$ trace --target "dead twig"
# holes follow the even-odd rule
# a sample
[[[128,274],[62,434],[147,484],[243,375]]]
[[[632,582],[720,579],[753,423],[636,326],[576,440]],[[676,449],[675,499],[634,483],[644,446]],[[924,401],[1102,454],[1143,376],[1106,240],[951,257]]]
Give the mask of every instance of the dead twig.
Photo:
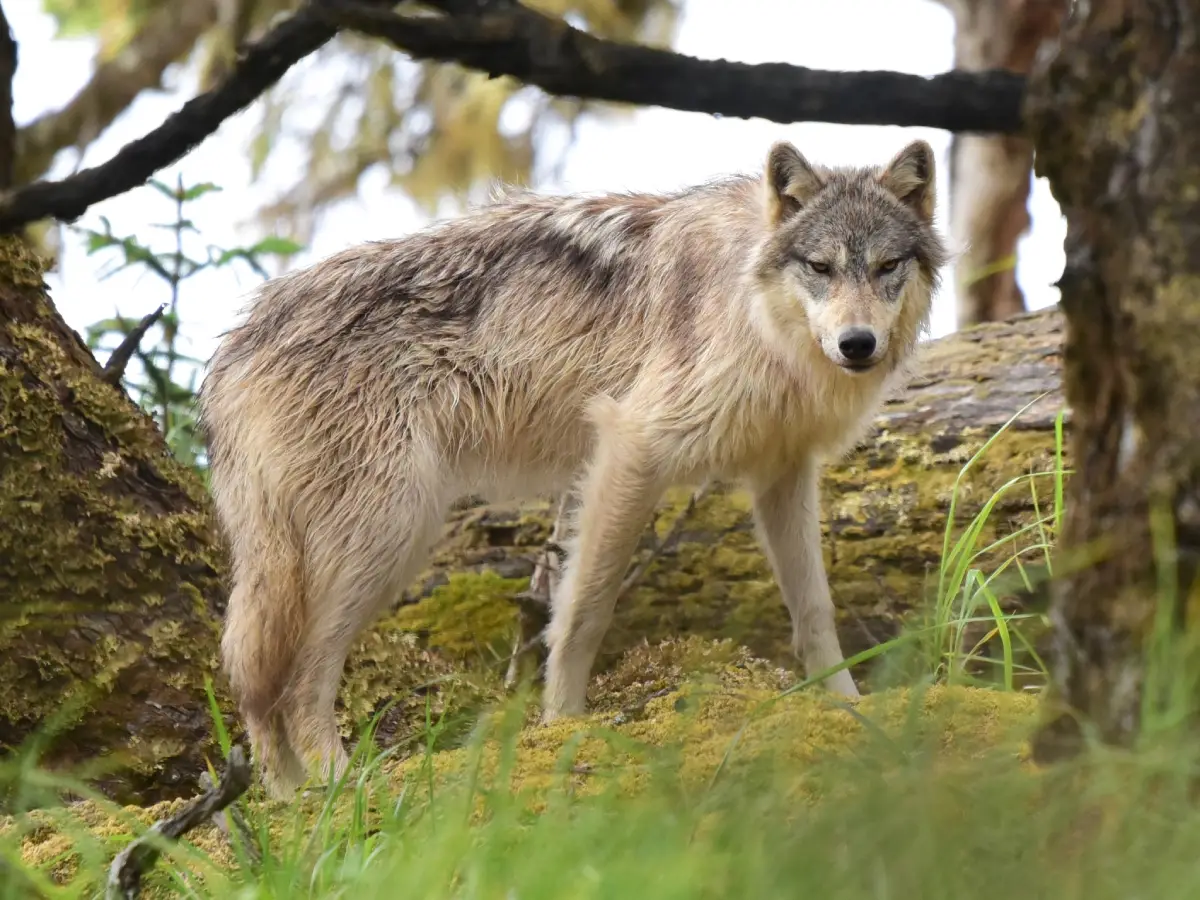
[[[211,819],[213,824],[236,851],[239,841],[251,858],[252,863],[256,865],[261,862],[262,857],[253,834],[240,809],[231,805],[228,809],[216,812]],[[213,790],[213,782],[208,772],[203,772],[198,780],[203,791]],[[236,841],[232,833],[233,829],[237,831],[238,837]],[[232,820],[232,830],[229,824]]]
[[[141,341],[149,330],[164,314],[166,307],[165,302],[155,310],[143,317],[139,322],[124,338],[111,354],[102,371],[102,380],[115,387],[119,386],[128,364],[139,347]]]
[[[531,575],[529,588],[514,598],[518,606],[518,618],[513,650],[508,659],[508,667],[504,680],[505,688],[510,689],[519,681],[521,661],[541,640],[550,617],[554,595],[565,554],[561,543],[566,537],[569,519],[579,499],[573,492],[566,492],[559,498],[554,524]]]
[[[656,541],[648,555],[639,562],[623,581],[618,593],[618,602],[625,598],[640,582],[651,565],[664,553],[676,546],[682,534],[683,527],[690,518],[698,504],[712,489],[712,482],[707,482],[692,493],[685,508],[676,518],[667,534],[662,540]]]
[[[142,875],[154,865],[162,851],[160,839],[177,840],[191,830],[209,820],[239,798],[249,787],[251,780],[251,769],[241,746],[233,746],[227,765],[219,783],[188,803],[176,814],[155,823],[147,833],[135,840],[115,857],[110,867],[106,890],[106,900],[133,900],[139,895]]]

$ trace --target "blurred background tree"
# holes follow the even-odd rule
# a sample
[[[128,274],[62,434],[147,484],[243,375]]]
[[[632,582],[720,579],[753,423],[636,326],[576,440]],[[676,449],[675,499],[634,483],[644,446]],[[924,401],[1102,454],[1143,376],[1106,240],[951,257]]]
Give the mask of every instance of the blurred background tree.
[[[508,79],[492,79],[456,66],[416,63],[382,43],[342,34],[296,68],[255,105],[256,122],[247,152],[255,181],[278,160],[285,144],[301,149],[303,162],[274,200],[259,211],[263,225],[307,244],[322,212],[333,202],[355,194],[361,174],[378,164],[386,167],[390,180],[429,214],[477,198],[491,178],[527,185],[536,171],[553,170],[569,145],[581,115],[622,116],[619,106],[552,97]],[[277,16],[294,8],[292,0],[44,0],[43,9],[55,19],[58,38],[91,37],[98,41],[94,71],[88,83],[64,106],[42,114],[19,130],[15,182],[24,184],[45,175],[59,152],[70,147],[81,151],[145,92],[161,87],[169,66],[184,62],[199,66],[201,91],[210,87],[226,72],[240,45],[259,36]],[[603,37],[667,47],[674,38],[681,0],[537,0],[529,5]],[[312,79],[313,67],[320,67],[322,78]]]

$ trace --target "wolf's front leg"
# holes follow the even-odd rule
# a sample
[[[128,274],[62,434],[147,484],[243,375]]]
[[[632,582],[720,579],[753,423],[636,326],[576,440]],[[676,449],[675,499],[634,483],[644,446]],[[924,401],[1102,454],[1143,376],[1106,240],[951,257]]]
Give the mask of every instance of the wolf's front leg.
[[[819,470],[814,461],[807,461],[775,478],[752,483],[755,518],[760,541],[772,567],[793,623],[793,646],[809,677],[844,661],[835,625],[835,613],[822,556],[819,513]],[[860,696],[849,670],[843,669],[825,680],[825,686],[832,691],[852,697]]]
[[[546,633],[549,648],[543,696],[543,721],[584,713],[590,671],[603,638],[611,622],[620,587],[630,561],[663,488],[647,464],[647,456],[637,438],[616,430],[601,434],[598,448],[579,488],[576,525],[566,566],[553,599],[552,619]]]

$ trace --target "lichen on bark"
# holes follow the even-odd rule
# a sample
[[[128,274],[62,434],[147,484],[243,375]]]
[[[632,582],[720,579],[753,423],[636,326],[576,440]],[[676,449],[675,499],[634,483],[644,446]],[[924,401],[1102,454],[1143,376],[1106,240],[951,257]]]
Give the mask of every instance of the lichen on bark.
[[[123,393],[102,382],[93,356],[53,309],[42,282],[39,261],[19,238],[0,238],[0,456],[5,462],[0,494],[0,636],[0,746],[10,751],[49,719],[60,717],[47,762],[70,765],[106,754],[115,769],[101,780],[117,795],[139,795],[150,786],[166,793],[197,766],[210,724],[204,720],[204,677],[211,673],[221,603],[220,558],[200,482],[171,456],[153,424]]]

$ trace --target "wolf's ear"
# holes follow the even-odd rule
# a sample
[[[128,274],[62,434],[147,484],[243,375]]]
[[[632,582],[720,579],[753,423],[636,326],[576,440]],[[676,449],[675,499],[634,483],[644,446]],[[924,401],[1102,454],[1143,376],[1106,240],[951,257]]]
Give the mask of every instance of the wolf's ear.
[[[780,223],[798,212],[806,202],[823,187],[823,182],[807,161],[790,142],[780,141],[773,144],[769,151],[764,172],[768,220],[773,226]]]
[[[936,174],[934,153],[931,146],[924,140],[916,140],[904,147],[889,163],[879,177],[880,183],[923,218],[929,221],[933,219],[936,203],[935,180]]]

